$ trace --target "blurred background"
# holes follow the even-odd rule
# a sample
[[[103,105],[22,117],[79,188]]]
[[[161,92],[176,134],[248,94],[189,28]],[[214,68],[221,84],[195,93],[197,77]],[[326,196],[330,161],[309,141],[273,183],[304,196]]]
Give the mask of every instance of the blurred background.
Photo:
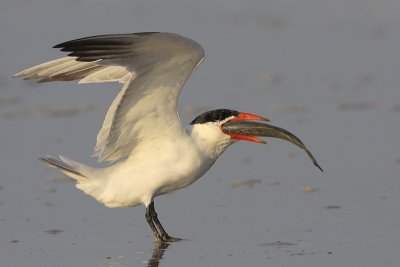
[[[195,1],[173,0],[1,0],[0,5],[0,256],[3,266],[146,266],[153,255],[152,236],[144,218],[144,208],[124,209],[108,209],[77,190],[72,182],[56,171],[41,164],[37,158],[46,154],[62,154],[90,165],[96,166],[96,160],[91,157],[97,134],[109,105],[120,88],[118,84],[78,85],[74,82],[40,84],[11,78],[17,71],[65,55],[51,47],[61,42],[89,35],[151,31],[174,32],[198,41],[206,51],[205,60],[189,80],[180,97],[181,121],[186,124],[203,111],[215,108],[229,108],[262,115],[271,119],[274,125],[288,129],[299,137],[314,154],[326,173],[320,173],[301,150],[291,144],[271,139],[266,146],[242,142],[231,147],[207,174],[189,188],[156,199],[155,203],[161,220],[171,234],[189,239],[167,248],[159,266],[266,266],[398,266],[400,231],[400,144],[398,140],[400,129],[400,2],[395,0],[212,0]]]

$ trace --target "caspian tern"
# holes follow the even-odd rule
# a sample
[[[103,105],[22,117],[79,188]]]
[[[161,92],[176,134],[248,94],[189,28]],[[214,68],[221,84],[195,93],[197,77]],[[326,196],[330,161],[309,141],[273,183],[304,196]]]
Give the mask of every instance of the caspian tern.
[[[62,156],[58,159],[47,156],[40,159],[45,163],[56,168],[76,180],[76,187],[83,191],[108,207],[131,207],[143,204],[146,208],[145,216],[156,241],[173,242],[181,239],[169,236],[159,221],[154,208],[154,198],[161,195],[189,186],[204,174],[230,145],[240,140],[262,143],[267,143],[256,136],[264,136],[284,139],[302,148],[312,160],[315,166],[322,170],[312,155],[300,140],[288,131],[265,123],[254,121],[270,121],[257,115],[225,109],[212,110],[199,115],[184,129],[181,125],[177,110],[177,102],[181,89],[192,72],[203,60],[204,52],[200,44],[190,39],[171,33],[143,32],[145,33],[119,34],[94,36],[65,42],[54,47],[70,53],[67,56],[35,66],[13,75],[27,79],[37,79],[42,82],[79,80],[79,83],[97,83],[118,81],[123,87],[111,104],[97,138],[94,154],[99,160],[113,162],[108,167],[100,168],[90,167]]]

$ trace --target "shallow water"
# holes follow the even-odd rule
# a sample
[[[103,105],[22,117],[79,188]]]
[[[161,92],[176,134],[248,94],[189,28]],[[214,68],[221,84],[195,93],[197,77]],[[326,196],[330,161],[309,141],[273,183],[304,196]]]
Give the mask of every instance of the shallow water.
[[[145,1],[141,2],[119,1],[53,1],[7,1],[0,2],[0,120],[1,128],[0,149],[0,266],[152,266],[265,266],[398,266],[400,231],[400,187],[399,106],[400,100],[399,85],[400,1],[340,1],[309,0],[263,1]],[[205,47],[206,59],[189,81],[181,96],[182,121],[186,123],[203,110],[214,108],[230,108],[262,115],[273,120],[272,124],[289,130],[301,139],[316,157],[325,173],[319,172],[300,149],[286,142],[270,139],[267,146],[248,143],[234,144],[205,176],[189,188],[156,199],[155,204],[161,220],[170,234],[188,239],[156,251],[142,206],[130,209],[108,209],[75,189],[73,184],[57,172],[42,165],[37,158],[46,154],[62,154],[94,166],[96,161],[90,156],[105,113],[119,87],[115,84],[77,86],[75,82],[38,84],[9,78],[14,73],[25,68],[63,55],[50,47],[62,41],[94,34],[138,31],[171,31],[193,38]]]

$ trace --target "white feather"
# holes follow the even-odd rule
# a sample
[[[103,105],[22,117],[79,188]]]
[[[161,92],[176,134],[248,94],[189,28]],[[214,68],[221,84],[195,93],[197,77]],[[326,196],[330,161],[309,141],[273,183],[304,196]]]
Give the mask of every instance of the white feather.
[[[100,57],[89,61],[80,61],[79,56],[69,56],[41,64],[15,74],[14,77],[24,77],[28,79],[41,79],[42,82],[51,81],[80,79],[79,83],[89,83],[112,82],[117,81],[124,84],[123,88],[111,104],[97,138],[97,142],[93,154],[98,157],[98,161],[113,161],[123,158],[129,157],[135,146],[139,143],[151,139],[159,133],[172,134],[182,130],[177,113],[177,100],[182,87],[194,69],[199,65],[203,58],[204,52],[200,45],[193,41],[175,34],[163,33],[146,35],[137,35],[133,34],[104,37],[108,40],[127,39],[132,40],[132,46],[127,48],[122,45],[123,52],[127,51],[128,55],[119,56],[104,59]],[[110,54],[115,53],[119,55],[120,50],[111,50]],[[82,52],[87,52],[91,48],[87,46]]]

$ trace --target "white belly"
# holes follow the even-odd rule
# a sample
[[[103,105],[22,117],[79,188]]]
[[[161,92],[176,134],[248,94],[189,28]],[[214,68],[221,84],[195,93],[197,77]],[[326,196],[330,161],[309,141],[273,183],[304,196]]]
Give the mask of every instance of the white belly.
[[[188,153],[188,147],[181,151],[177,150],[174,146],[174,153],[170,153],[169,149],[164,147],[164,150],[157,153],[153,149],[152,158],[139,153],[136,154],[141,156],[133,156],[124,161],[105,169],[104,168],[105,176],[102,193],[94,197],[109,207],[130,207],[142,204],[148,205],[154,197],[174,191],[185,187],[193,183],[205,173],[213,164],[216,160],[204,157],[200,152],[193,150]]]

